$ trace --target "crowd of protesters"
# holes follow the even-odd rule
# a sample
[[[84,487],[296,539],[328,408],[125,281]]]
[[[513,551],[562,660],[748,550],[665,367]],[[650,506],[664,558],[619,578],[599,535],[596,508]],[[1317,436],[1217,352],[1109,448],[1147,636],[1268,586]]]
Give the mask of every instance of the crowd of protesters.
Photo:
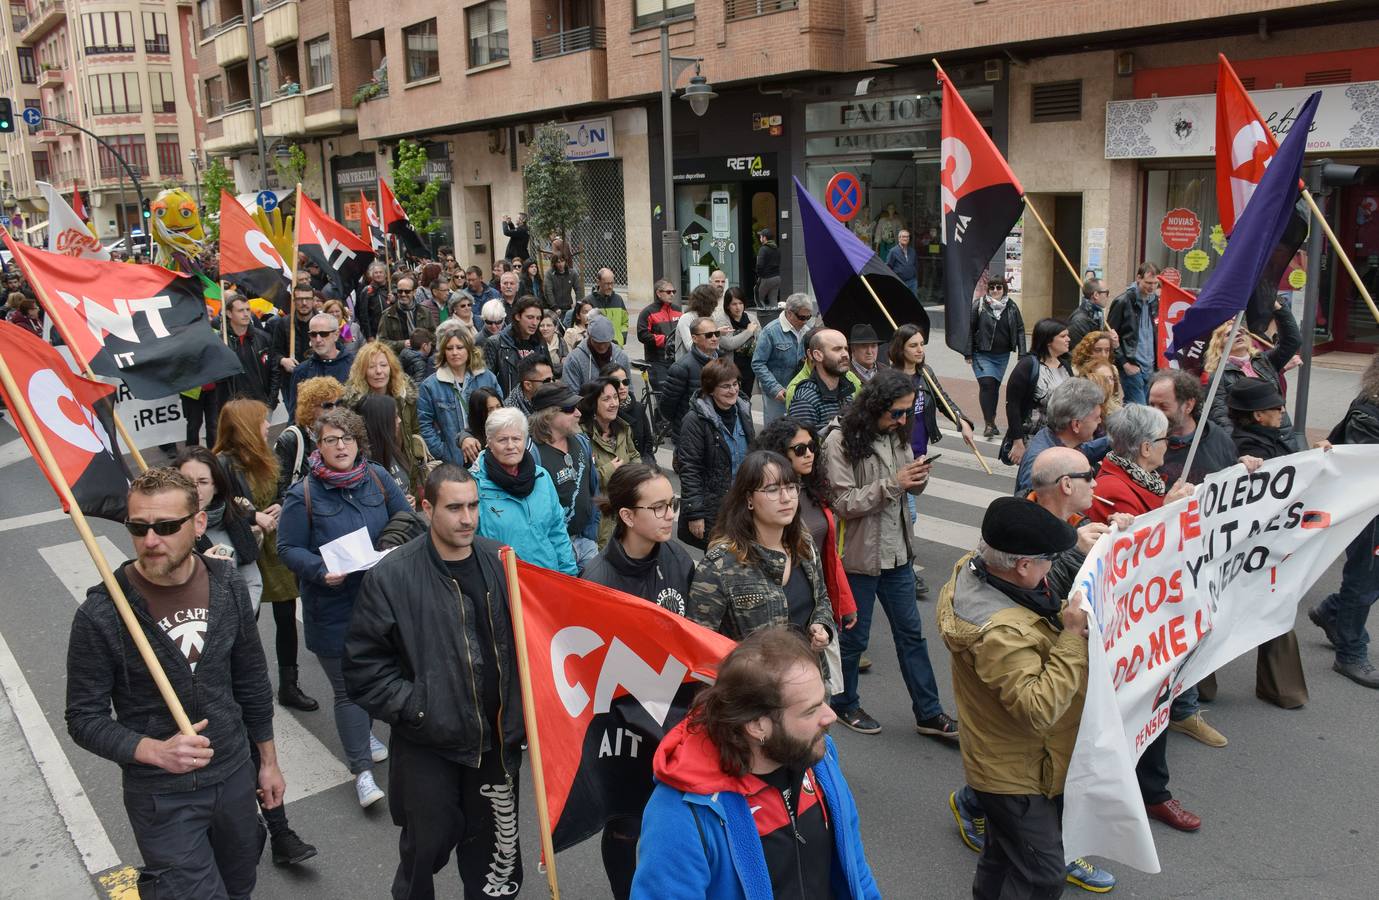
[[[1188,493],[1212,471],[1300,451],[1282,400],[1299,330],[1285,304],[1277,306],[1274,343],[1211,341],[1204,376],[1226,367],[1216,403],[1204,410],[1203,377],[1155,367],[1156,269],[1146,263],[1120,298],[1090,277],[1073,317],[1036,321],[1029,342],[1019,308],[996,278],[973,306],[968,359],[976,376],[985,438],[1004,438],[1000,456],[1017,474],[1016,495],[990,504],[977,546],[957,563],[939,595],[937,631],[953,659],[956,710],[943,709],[917,600],[928,590],[916,570],[915,534],[942,417],[968,442],[976,429],[926,362],[926,332],[904,324],[884,343],[870,324],[843,333],[823,326],[808,294],[788,295],[764,327],[747,312],[746,293],[717,271],[679,304],[677,285],[657,281],[654,300],[632,322],[610,269],[585,274],[563,245],[538,265],[521,218],[504,227],[519,251],[491,268],[462,267],[451,249],[393,271],[378,262],[346,296],[304,258],[290,311],[261,325],[238,293],[226,293],[222,326],[245,371],[190,398],[186,446],[170,474],[135,482],[131,533],[172,523],[134,518],[168,493],[187,492],[196,537],[182,551],[231,549],[234,572],[210,563],[212,598],[245,585],[249,615],[272,603],[281,704],[306,712],[320,705],[299,688],[295,603],[300,596],[305,642],[330,683],[336,731],[363,807],[384,799],[372,765],[392,757],[387,788],[402,836],[394,897],[432,897],[432,878],[456,852],[466,896],[507,896],[523,882],[515,805],[523,736],[500,546],[509,544],[524,561],[628,592],[742,643],[685,721],[662,744],[644,814],[608,822],[602,857],[614,897],[763,896],[749,880],[767,877],[777,896],[876,896],[829,723],[872,735],[884,727],[862,707],[860,682],[877,604],[886,614],[917,733],[961,745],[965,779],[947,800],[964,842],[982,853],[972,891],[977,898],[1057,896],[1065,883],[1109,892],[1116,878],[1085,859],[1063,863],[1060,802],[1087,679],[1086,616],[1062,599],[1098,535]],[[1363,622],[1378,589],[1372,524],[1347,557],[1342,588],[1309,614],[1336,647],[1336,671],[1367,687],[1379,687]],[[1260,647],[1258,696],[1287,709],[1308,701],[1292,633]],[[1158,738],[1136,767],[1148,815],[1184,832],[1202,824],[1169,793],[1165,738]],[[109,714],[81,692],[73,736],[138,775],[165,764],[152,750],[136,754],[95,722]],[[1379,440],[1379,362],[1372,363],[1334,442]],[[1206,680],[1174,700],[1171,728],[1217,748],[1227,741],[1201,714],[1216,686]],[[399,547],[368,573],[332,571],[321,547],[360,530],[374,547]],[[263,802],[276,862],[298,863],[316,852],[292,831],[271,789]],[[244,723],[254,739],[268,682],[260,649]],[[651,390],[637,398],[627,340],[641,342]],[[139,567],[182,538],[136,539]],[[654,456],[660,435],[670,438],[680,493]],[[33,318],[32,302],[13,285],[11,321]],[[114,626],[78,618],[73,644]],[[289,424],[270,442],[269,414],[281,401]],[[834,853],[800,853],[805,839],[831,840]],[[1187,447],[1203,431],[1192,470],[1183,472]],[[170,738],[192,758],[207,742]],[[374,719],[391,726],[388,745],[373,735]],[[998,392],[1015,354],[1005,391],[1003,436]],[[253,744],[261,773],[272,745]],[[754,823],[743,802],[773,812]],[[133,576],[134,595],[158,589]],[[226,885],[247,875],[221,867]]]

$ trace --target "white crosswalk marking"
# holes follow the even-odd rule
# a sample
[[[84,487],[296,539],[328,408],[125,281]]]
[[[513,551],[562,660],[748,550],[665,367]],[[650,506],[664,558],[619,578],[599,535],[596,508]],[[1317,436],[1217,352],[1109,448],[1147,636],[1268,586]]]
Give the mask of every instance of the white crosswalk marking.
[[[49,511],[19,516],[0,520],[0,532],[22,529],[67,519],[67,514],[58,508]]]
[[[277,708],[273,721],[275,741],[279,761],[288,785],[286,799],[289,803],[329,789],[352,779],[348,770],[325,745],[289,713]],[[78,603],[84,601],[87,588],[101,580],[81,541],[74,541],[39,549],[40,555]],[[101,535],[96,541],[113,568],[127,559],[126,555],[107,538]]]
[[[16,462],[33,458],[31,452],[23,438],[17,438],[0,445],[0,468],[10,465]]]

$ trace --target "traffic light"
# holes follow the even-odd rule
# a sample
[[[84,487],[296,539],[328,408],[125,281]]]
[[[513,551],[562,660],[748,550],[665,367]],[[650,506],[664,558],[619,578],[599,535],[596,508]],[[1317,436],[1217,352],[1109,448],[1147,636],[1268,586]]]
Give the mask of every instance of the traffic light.
[[[146,223],[151,217],[150,201],[146,198],[141,199],[142,217]]]
[[[13,133],[15,130],[12,102],[10,98],[0,98],[0,133]]]

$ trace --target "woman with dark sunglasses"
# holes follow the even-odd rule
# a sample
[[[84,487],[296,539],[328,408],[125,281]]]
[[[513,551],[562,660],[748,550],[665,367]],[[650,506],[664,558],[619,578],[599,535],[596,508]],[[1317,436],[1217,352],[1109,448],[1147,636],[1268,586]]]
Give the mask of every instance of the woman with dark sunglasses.
[[[631,391],[631,372],[618,362],[611,362],[604,365],[599,372],[600,378],[611,379],[618,389],[619,407],[619,417],[631,426],[634,445],[637,449],[641,461],[650,465],[655,465],[654,434],[650,418],[645,407]]]

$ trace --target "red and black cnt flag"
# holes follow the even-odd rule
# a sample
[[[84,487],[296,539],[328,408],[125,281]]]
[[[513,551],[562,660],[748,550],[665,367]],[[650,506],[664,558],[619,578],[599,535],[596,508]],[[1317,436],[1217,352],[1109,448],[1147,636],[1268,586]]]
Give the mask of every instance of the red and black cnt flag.
[[[945,338],[948,346],[961,353],[970,353],[970,320],[976,285],[1023,211],[1023,189],[1000,153],[940,67],[938,76],[942,86],[941,137],[941,198],[945,301]]]
[[[291,306],[291,270],[273,243],[249,214],[232,195],[222,190],[220,210],[220,278],[244,292],[247,297],[260,297],[271,302],[281,311],[288,311]]]
[[[371,248],[356,234],[330,217],[313,201],[303,193],[299,193],[296,220],[297,248],[307,259],[317,264],[333,281],[340,297],[346,297],[356,289],[375,257]]]
[[[385,232],[397,238],[404,254],[427,259],[432,255],[430,250],[412,225],[405,211],[386,182],[380,178],[378,182],[379,188],[379,204],[380,214]]]
[[[119,521],[124,520],[129,474],[120,453],[113,426],[112,396],[117,389],[114,385],[89,380],[74,374],[59,352],[40,338],[17,326],[0,322],[0,352],[12,374],[21,397],[13,397],[0,385],[0,394],[29,449],[60,498],[64,495],[57,487],[59,478],[68,484],[80,510],[87,515]],[[47,471],[19,412],[19,404],[28,406],[61,472],[57,473]],[[64,499],[64,511],[71,511]]]
[[[233,351],[223,344],[208,323],[201,279],[153,265],[134,265],[57,255],[15,243],[6,231],[2,238],[80,363],[102,376],[122,379],[136,399],[156,400],[240,373],[243,368]]]

